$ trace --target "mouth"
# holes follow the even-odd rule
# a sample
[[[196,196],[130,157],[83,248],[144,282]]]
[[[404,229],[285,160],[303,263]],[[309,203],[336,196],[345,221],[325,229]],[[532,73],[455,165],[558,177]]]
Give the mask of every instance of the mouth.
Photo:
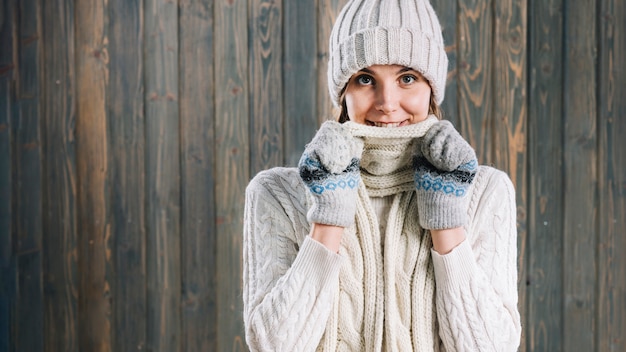
[[[386,128],[393,128],[408,125],[409,121],[407,120],[402,121],[398,122],[377,122],[366,120],[366,125],[371,126]]]

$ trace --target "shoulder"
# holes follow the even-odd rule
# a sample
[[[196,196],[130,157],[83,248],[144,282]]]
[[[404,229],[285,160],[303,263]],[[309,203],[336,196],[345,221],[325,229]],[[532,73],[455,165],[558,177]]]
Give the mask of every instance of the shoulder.
[[[266,170],[260,172],[251,180],[246,189],[246,198],[266,199],[266,201],[274,202],[281,206],[288,213],[302,213],[306,214],[307,204],[306,189],[300,177],[296,168],[278,167]]]
[[[249,183],[247,187],[247,192],[262,192],[266,191],[271,192],[279,192],[296,190],[303,187],[301,180],[298,174],[298,170],[296,168],[277,167],[259,172]]]
[[[498,193],[502,195],[514,196],[515,193],[513,184],[509,176],[504,172],[493,167],[480,165],[474,181],[474,186],[473,195],[483,195],[494,192]]]
[[[474,181],[470,195],[469,214],[473,216],[475,220],[490,214],[494,214],[501,211],[515,214],[516,210],[515,197],[515,190],[512,182],[509,176],[504,172],[493,167],[480,165]]]

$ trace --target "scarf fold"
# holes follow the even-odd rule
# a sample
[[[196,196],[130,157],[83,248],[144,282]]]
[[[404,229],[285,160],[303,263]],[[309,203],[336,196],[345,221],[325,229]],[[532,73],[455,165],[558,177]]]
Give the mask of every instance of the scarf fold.
[[[364,149],[361,158],[361,178],[367,189],[370,196],[380,197],[414,189],[413,184],[414,180],[411,162],[411,151],[415,139],[423,136],[430,127],[439,120],[431,114],[427,119],[419,123],[403,127],[389,128],[374,127],[356,123],[350,121],[345,123],[354,137],[362,138],[364,142]]]
[[[417,351],[432,351],[436,340],[436,313],[434,307],[434,273],[430,256],[431,239],[428,231],[422,230],[418,223],[411,158],[412,146],[415,138],[421,137],[438,120],[432,115],[422,122],[410,126],[386,129],[346,122],[353,135],[364,139],[364,150],[361,160],[361,177],[363,181],[359,188],[355,226],[345,229],[340,254],[348,259],[340,271],[339,286],[324,336],[318,350],[333,351],[405,350],[411,346]],[[378,197],[393,196],[384,237],[380,233],[378,220],[369,197]]]

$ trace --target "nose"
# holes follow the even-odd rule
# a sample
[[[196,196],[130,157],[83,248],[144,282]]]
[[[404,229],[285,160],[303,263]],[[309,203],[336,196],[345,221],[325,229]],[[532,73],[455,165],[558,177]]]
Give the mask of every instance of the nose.
[[[397,110],[398,106],[398,95],[393,86],[389,84],[379,84],[376,88],[376,104],[375,108],[385,114],[391,113]]]

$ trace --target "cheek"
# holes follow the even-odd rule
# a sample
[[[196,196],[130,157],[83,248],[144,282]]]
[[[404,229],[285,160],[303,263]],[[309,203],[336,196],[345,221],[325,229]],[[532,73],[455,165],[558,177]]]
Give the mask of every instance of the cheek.
[[[366,114],[368,109],[367,105],[367,99],[361,95],[348,93],[345,97],[347,112],[349,117],[351,121],[359,123],[364,123]]]
[[[429,109],[430,105],[430,96],[431,94],[429,89],[425,89],[417,94],[412,94],[406,98],[405,102],[405,106],[406,110],[410,110],[411,113],[418,116],[424,117],[428,116]]]

